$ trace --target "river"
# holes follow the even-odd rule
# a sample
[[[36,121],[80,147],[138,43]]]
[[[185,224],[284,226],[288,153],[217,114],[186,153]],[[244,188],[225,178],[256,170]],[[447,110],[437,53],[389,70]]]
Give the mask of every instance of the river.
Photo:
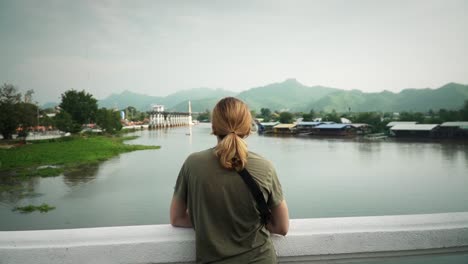
[[[275,164],[293,218],[357,216],[430,213],[468,211],[468,144],[455,143],[382,141],[363,141],[348,139],[261,136],[254,134],[247,139],[249,149],[263,155]],[[210,132],[209,124],[194,125],[192,136],[186,135],[189,129],[185,127],[162,130],[140,131],[133,133],[141,137],[127,143],[160,145],[162,149],[139,151],[124,154],[93,167],[88,167],[74,173],[51,178],[34,178],[24,184],[29,192],[20,191],[2,195],[0,206],[0,230],[46,229],[168,223],[169,204],[178,171],[185,158],[192,152],[202,150],[214,146],[216,139]],[[52,212],[26,214],[11,211],[14,206],[46,203],[56,207]]]

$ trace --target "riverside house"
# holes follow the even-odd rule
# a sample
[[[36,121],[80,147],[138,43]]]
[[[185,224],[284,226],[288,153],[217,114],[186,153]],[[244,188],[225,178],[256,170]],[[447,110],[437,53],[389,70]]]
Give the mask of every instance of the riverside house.
[[[390,133],[396,137],[414,137],[423,138],[436,137],[437,132],[438,124],[399,124],[395,125],[390,128]]]
[[[296,124],[296,132],[299,134],[306,134],[311,132],[314,127],[318,125],[323,124],[323,122],[309,121],[301,121]]]
[[[417,121],[391,121],[393,122],[389,122],[386,126],[388,128],[390,128],[396,125],[409,125],[413,124],[413,125],[417,123]]]
[[[296,124],[279,124],[273,127],[273,132],[276,134],[291,134],[295,133]]]
[[[370,133],[371,126],[369,124],[361,123],[350,123],[352,124],[348,124],[352,126],[356,129],[356,134],[360,135],[364,135]]]
[[[351,125],[353,124],[320,124],[312,129],[311,135],[326,136],[352,136],[356,135],[356,128]]]
[[[279,122],[261,122],[259,126],[259,133],[269,134],[274,132],[273,129],[275,126],[279,124]]]
[[[455,122],[445,122],[441,124],[437,131],[437,137],[444,138],[468,138],[468,122],[466,121],[457,121]]]

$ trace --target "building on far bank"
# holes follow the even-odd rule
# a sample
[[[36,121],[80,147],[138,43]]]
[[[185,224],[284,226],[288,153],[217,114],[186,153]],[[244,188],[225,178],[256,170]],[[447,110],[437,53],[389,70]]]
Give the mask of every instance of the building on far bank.
[[[348,124],[352,126],[356,129],[356,134],[357,134],[361,135],[370,133],[371,126],[369,124],[363,123],[350,123],[352,124]]]
[[[155,104],[153,105],[152,106],[152,111],[157,112],[164,112],[164,105],[159,105]]]
[[[386,126],[388,128],[390,128],[396,125],[412,125],[417,124],[417,121],[391,121],[393,122],[389,122]]]
[[[296,124],[279,124],[273,127],[273,132],[276,134],[293,134],[295,131]]]
[[[326,136],[354,136],[356,133],[356,128],[351,125],[353,124],[321,124],[313,128],[311,135]]]
[[[468,138],[468,122],[466,121],[457,121],[455,122],[445,122],[441,124],[437,132],[437,137],[444,138]]]
[[[259,129],[259,133],[263,133],[267,134],[269,133],[273,133],[273,127],[279,124],[279,122],[261,122],[259,128],[261,125],[261,129]]]
[[[416,137],[423,138],[436,137],[437,133],[437,128],[440,126],[437,124],[399,124],[392,126],[390,129],[390,134],[396,137]]]
[[[296,126],[296,132],[299,133],[307,133],[311,132],[313,128],[321,124],[323,124],[323,122],[307,121],[300,121],[302,122],[298,122]]]

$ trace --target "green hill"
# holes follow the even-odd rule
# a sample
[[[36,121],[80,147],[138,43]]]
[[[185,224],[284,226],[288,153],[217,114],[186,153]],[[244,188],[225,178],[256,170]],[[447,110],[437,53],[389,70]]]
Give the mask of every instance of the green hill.
[[[183,90],[172,94],[164,98],[163,103],[167,109],[171,109],[174,110],[178,109],[176,106],[183,103],[184,101],[186,102],[185,107],[185,111],[187,110],[188,100],[194,101],[201,100],[208,100],[213,98],[218,99],[229,96],[234,96],[236,93],[222,89],[200,88],[192,88],[194,89]]]
[[[125,91],[119,94],[112,94],[106,98],[98,101],[99,107],[114,108],[121,109],[125,108],[129,106],[133,106],[140,111],[146,111],[150,110],[152,104],[161,104],[163,97],[152,96],[141,94],[136,93],[128,91]]]
[[[251,109],[258,111],[262,108],[269,108],[273,110],[280,110],[282,109],[292,111],[302,110],[304,106],[313,102],[314,102],[327,95],[340,90],[321,86],[315,86],[311,87],[303,85],[294,79],[288,79],[285,81],[280,83],[276,83],[260,87],[250,89],[235,96],[245,101]]]
[[[106,98],[98,101],[99,107],[116,108],[121,109],[131,105],[142,111],[149,111],[152,104],[163,104],[168,111],[188,111],[188,100],[192,101],[192,112],[202,112],[207,109],[211,110],[219,99],[228,96],[235,96],[245,101],[251,109],[258,112],[262,108],[268,108],[275,110],[302,111],[307,112],[311,109],[329,111],[335,110],[339,112],[345,112],[350,109],[354,112],[379,111],[391,112],[412,111],[425,112],[429,110],[450,109],[459,109],[468,98],[468,85],[450,83],[436,89],[405,89],[398,93],[386,91],[375,93],[366,93],[359,90],[345,90],[320,86],[306,86],[293,79],[289,79],[282,82],[275,83],[260,87],[251,88],[236,95],[234,92],[221,89],[197,88],[180,91],[164,97],[152,96],[125,91],[119,94],[113,94]]]
[[[201,88],[195,88],[193,89],[183,90],[164,97],[152,96],[125,91],[119,94],[113,94],[106,98],[98,101],[99,107],[115,108],[122,109],[128,106],[132,106],[141,111],[147,111],[151,109],[151,105],[154,104],[164,105],[166,109],[173,111],[188,111],[188,103],[182,104],[190,99],[195,101],[200,100],[206,100],[206,98],[215,98],[214,100],[227,96],[235,96],[234,92],[221,89]]]
[[[191,100],[192,112],[204,112],[207,110],[211,111],[219,100],[224,97],[220,97],[216,98],[210,98],[195,100]],[[186,100],[169,109],[169,110],[173,111],[182,112],[187,112],[188,110],[188,100]]]
[[[345,91],[341,90],[330,94],[313,103],[308,104],[307,109],[311,109],[329,111],[335,110],[338,112],[347,112],[349,107],[353,112],[377,111],[393,111],[397,112],[406,111],[412,111],[425,112],[431,109],[436,110],[443,108],[448,109],[457,109],[461,107],[466,99],[468,101],[468,85],[463,85],[454,83],[450,83],[437,89],[407,89],[403,90],[399,93],[393,93],[388,91],[384,91],[379,93],[365,93],[359,90]]]

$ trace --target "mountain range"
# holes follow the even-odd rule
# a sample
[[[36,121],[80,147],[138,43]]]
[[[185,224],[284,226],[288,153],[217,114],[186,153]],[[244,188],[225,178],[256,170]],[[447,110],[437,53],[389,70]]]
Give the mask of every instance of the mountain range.
[[[306,86],[294,79],[288,79],[282,82],[270,84],[265,86],[252,88],[242,92],[238,93],[222,89],[198,88],[180,91],[164,97],[140,94],[129,91],[125,91],[119,94],[113,94],[104,99],[98,101],[99,107],[116,108],[122,109],[130,105],[141,111],[148,111],[153,103],[163,105],[169,111],[179,111],[184,112],[188,111],[188,99],[192,104],[192,111],[199,112],[212,109],[218,100],[227,96],[234,96],[246,102],[252,110],[258,111],[262,108],[268,108],[273,110],[303,111],[308,113],[311,109],[329,111],[345,112],[350,110],[355,112],[376,111],[392,112],[411,111],[426,112],[431,109],[438,110],[442,108],[449,109],[459,109],[468,98],[468,85],[449,83],[437,89],[405,89],[398,93],[387,91],[375,93],[368,93],[357,90],[346,90],[321,86]]]

